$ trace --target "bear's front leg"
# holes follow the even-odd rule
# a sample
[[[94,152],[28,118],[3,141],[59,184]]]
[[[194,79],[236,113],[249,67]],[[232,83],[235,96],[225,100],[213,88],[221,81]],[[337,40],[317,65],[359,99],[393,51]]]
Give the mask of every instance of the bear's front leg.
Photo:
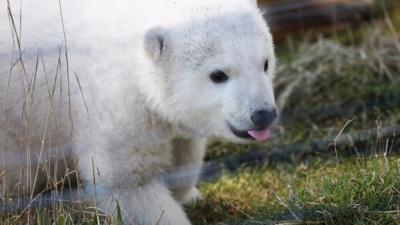
[[[99,198],[98,202],[100,209],[106,210],[108,212],[113,212],[116,208],[118,203],[121,209],[124,224],[145,225],[152,225],[156,224],[161,225],[190,225],[190,222],[179,204],[173,199],[168,190],[162,183],[156,180],[154,180],[143,186],[127,188],[127,189],[115,187],[110,191],[110,195],[104,199]]]
[[[104,145],[92,146],[97,152],[85,151],[78,151],[80,175],[83,178],[86,192],[91,195],[89,201],[95,200],[99,209],[111,214],[116,210],[118,204],[122,212],[124,224],[147,225],[152,225],[157,224],[157,220],[161,216],[158,225],[191,225],[179,203],[172,197],[170,192],[166,186],[160,181],[160,174],[164,163],[161,161],[169,161],[169,151],[159,151],[159,149],[164,150],[169,148],[169,144],[157,146],[152,149],[136,149],[129,147],[125,147],[115,150],[109,150],[103,147]]]
[[[203,163],[203,159],[205,154],[207,141],[204,137],[199,139],[175,139],[173,142],[173,164],[172,168],[168,171],[167,176],[169,187],[173,192],[173,196],[182,204],[190,203],[199,199],[200,198],[200,194],[196,187]]]

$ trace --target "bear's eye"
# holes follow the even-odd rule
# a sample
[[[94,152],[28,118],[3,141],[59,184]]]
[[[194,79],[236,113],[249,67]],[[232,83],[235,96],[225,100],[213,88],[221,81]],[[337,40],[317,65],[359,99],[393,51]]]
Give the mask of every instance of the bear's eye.
[[[267,72],[269,67],[269,62],[270,61],[266,60],[264,66],[264,71]]]
[[[210,75],[210,79],[215,83],[221,83],[226,82],[229,78],[223,71],[219,70],[218,70],[214,72]]]

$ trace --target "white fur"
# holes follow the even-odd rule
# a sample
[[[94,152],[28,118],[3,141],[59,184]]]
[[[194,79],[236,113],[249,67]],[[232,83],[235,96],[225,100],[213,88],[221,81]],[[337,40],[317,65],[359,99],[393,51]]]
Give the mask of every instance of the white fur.
[[[140,3],[130,0],[61,0],[61,6],[54,0],[23,1],[11,1],[11,7],[16,30],[12,28],[6,0],[0,3],[0,146],[1,150],[0,171],[6,171],[6,176],[0,181],[3,185],[2,191],[18,190],[27,192],[32,189],[41,190],[49,178],[57,180],[64,178],[73,165],[72,152],[77,155],[79,172],[88,193],[96,180],[96,186],[108,194],[98,196],[97,202],[101,209],[112,211],[118,201],[123,209],[125,222],[146,225],[154,224],[161,212],[165,210],[159,225],[190,225],[189,221],[179,204],[197,199],[199,195],[195,187],[202,164],[207,138],[221,138],[237,142],[244,142],[231,132],[228,123],[243,130],[251,128],[250,113],[255,109],[275,106],[272,84],[275,62],[272,39],[268,28],[253,1],[241,0],[210,0],[198,1],[148,0]],[[183,185],[167,185],[160,176],[166,171],[184,171],[189,169],[191,175]],[[228,82],[221,84],[212,83],[208,75],[218,69],[225,71],[229,76]],[[266,59],[270,60],[268,73],[263,70]],[[60,162],[46,170],[47,162]],[[60,12],[64,18],[65,37]],[[21,44],[19,49],[16,35]]]

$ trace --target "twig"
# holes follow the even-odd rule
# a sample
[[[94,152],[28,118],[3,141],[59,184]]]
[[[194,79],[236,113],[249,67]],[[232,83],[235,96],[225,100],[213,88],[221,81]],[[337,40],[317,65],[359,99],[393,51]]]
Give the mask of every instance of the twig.
[[[159,225],[160,222],[162,217],[164,214],[165,210],[163,209],[156,222],[154,225]]]

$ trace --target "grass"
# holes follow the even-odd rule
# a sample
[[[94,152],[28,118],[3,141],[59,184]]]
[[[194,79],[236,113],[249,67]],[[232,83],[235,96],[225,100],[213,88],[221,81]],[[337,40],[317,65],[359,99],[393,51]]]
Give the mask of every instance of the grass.
[[[201,184],[200,189],[203,194],[203,199],[196,204],[188,207],[188,212],[195,225],[285,224],[400,224],[400,156],[385,157],[381,156],[371,156],[364,158],[349,158],[338,164],[333,160],[310,159],[294,164],[282,164],[266,165],[256,168],[243,168],[232,174],[227,173],[217,181]],[[57,204],[49,209],[37,209],[30,214],[30,222],[42,225],[59,224],[97,224],[97,217],[94,210],[88,206],[77,204]],[[0,220],[2,224],[18,224],[22,221],[27,221],[27,216],[18,219],[17,215],[9,215]],[[117,216],[113,218],[100,215],[100,221],[105,224],[121,224]]]
[[[400,169],[400,156],[387,158],[380,156],[367,158],[353,159],[348,159],[338,165],[333,161],[309,160],[293,165],[289,164],[259,167],[255,169],[244,168],[234,174],[227,174],[216,182],[201,184],[201,190],[205,195],[203,200],[188,210],[195,224],[320,224],[400,224]]]

